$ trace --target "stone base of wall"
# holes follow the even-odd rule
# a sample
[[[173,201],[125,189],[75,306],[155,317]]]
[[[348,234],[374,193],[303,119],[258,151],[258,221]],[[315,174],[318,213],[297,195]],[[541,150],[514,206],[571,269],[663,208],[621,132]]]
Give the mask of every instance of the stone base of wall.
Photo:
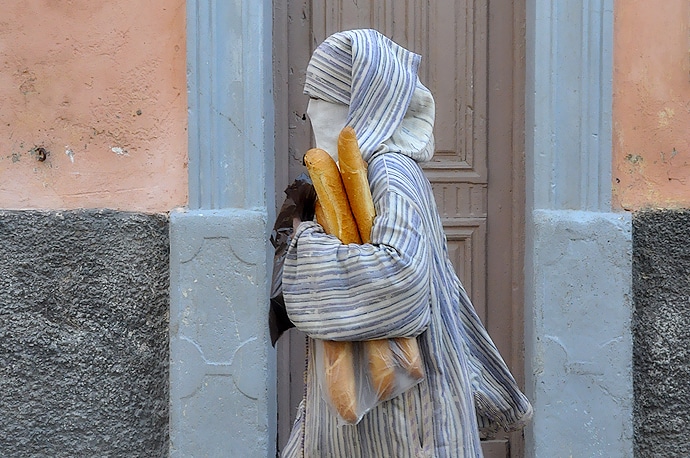
[[[587,457],[628,458],[633,454],[633,410],[631,317],[632,313],[631,282],[632,257],[631,224],[629,213],[536,210],[532,215],[531,252],[527,253],[526,287],[528,292],[525,314],[526,390],[535,410],[534,419],[525,432],[527,456],[540,458],[563,457]]]
[[[167,216],[91,210],[56,212],[26,211],[0,211],[0,418],[0,453],[3,457],[54,456],[151,457],[168,456],[168,362],[169,248]]]
[[[634,351],[634,383],[635,405],[634,417],[635,437],[635,457],[653,457],[690,456],[690,443],[688,436],[690,421],[690,210],[676,211],[663,210],[642,212],[635,215],[633,222],[633,285],[635,309],[633,323]]]
[[[276,410],[275,352],[271,347],[268,329],[269,286],[273,255],[269,249],[266,213],[239,209],[174,211],[170,218],[171,248],[170,387],[170,457],[267,457],[276,455]]]

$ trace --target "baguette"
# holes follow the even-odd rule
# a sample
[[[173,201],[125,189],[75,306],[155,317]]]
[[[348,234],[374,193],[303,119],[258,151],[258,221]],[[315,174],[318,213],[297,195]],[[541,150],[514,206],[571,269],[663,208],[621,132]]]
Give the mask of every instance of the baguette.
[[[371,232],[376,214],[367,175],[367,165],[361,155],[354,129],[347,127],[340,132],[338,143],[339,167],[326,151],[316,148],[308,150],[304,157],[304,163],[311,178],[317,195],[315,211],[317,220],[327,233],[337,236],[345,244],[353,243],[358,244],[371,242]],[[373,388],[379,401],[389,399],[396,388],[396,367],[403,367],[416,381],[424,377],[418,345],[416,338],[397,338],[390,340],[386,339],[363,342]],[[352,342],[323,341],[325,387],[328,397],[341,418],[349,423],[355,423],[358,419],[357,391],[354,362],[354,347]]]
[[[332,229],[328,226],[328,222],[324,213],[323,207],[321,205],[320,201],[317,199],[315,203],[315,213],[316,221],[323,227],[324,231],[328,234],[332,234]]]
[[[355,130],[347,125],[340,133],[338,140],[338,156],[340,172],[350,205],[353,214],[363,243],[371,243],[371,232],[376,215],[367,174],[367,164],[364,160],[359,148]],[[365,347],[368,358],[368,365],[375,389],[380,400],[388,399],[395,388],[395,369],[396,365],[403,367],[415,380],[423,378],[423,373],[421,365],[421,358],[416,338],[396,338],[392,343],[387,340],[371,341],[365,342]],[[397,363],[392,346],[398,345],[402,354],[398,353]]]
[[[395,356],[390,347],[391,343],[388,339],[366,341],[363,343],[367,360],[367,364],[371,377],[372,383],[372,387],[379,401],[389,399],[393,393],[396,386],[396,378],[395,370],[397,363]]]
[[[340,133],[338,139],[338,159],[340,172],[350,205],[363,243],[371,243],[371,232],[375,215],[375,210],[367,176],[367,164],[363,159],[358,144],[355,131],[352,127],[346,126]],[[388,339],[363,342],[369,371],[372,378],[372,385],[379,400],[388,399],[395,388],[395,360]]]
[[[361,244],[361,238],[349,204],[348,199],[337,164],[327,152],[318,148],[312,148],[304,155],[304,163],[314,186],[326,225],[332,230],[331,234],[336,236],[345,244]]]
[[[354,129],[348,126],[341,131],[338,140],[338,159],[340,172],[350,205],[353,214],[363,243],[371,243],[371,232],[375,216],[375,210],[367,174],[367,163],[363,160]]]
[[[393,342],[398,346],[399,352],[395,352],[396,354],[399,365],[405,368],[408,373],[413,379],[420,380],[424,377],[424,373],[417,340],[416,338],[396,338]]]
[[[316,209],[317,220],[329,234],[335,235],[344,243],[362,243],[350,208],[337,165],[328,153],[321,149],[314,148],[307,151],[304,157],[304,163],[311,178],[318,198]],[[331,403],[342,419],[349,423],[355,423],[358,419],[357,392],[354,363],[354,350],[352,342],[340,342],[323,340],[323,346],[324,350],[325,378],[324,388]]]
[[[354,354],[352,342],[338,341],[323,341],[324,359],[325,384],[330,401],[342,419],[351,424],[357,423],[358,418],[358,412],[356,378],[354,372]]]

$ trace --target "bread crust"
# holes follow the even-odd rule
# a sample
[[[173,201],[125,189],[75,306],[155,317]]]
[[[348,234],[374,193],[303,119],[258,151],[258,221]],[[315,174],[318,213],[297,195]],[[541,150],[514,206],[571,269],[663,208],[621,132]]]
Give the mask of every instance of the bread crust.
[[[342,419],[349,423],[355,423],[358,418],[357,392],[356,379],[354,373],[354,354],[352,342],[327,341],[323,341],[325,372],[325,388],[327,391],[328,397]]]
[[[317,222],[322,226],[324,230],[328,235],[333,233],[332,229],[328,225],[328,221],[326,217],[322,206],[318,198],[315,203],[315,217]]]
[[[353,214],[363,243],[370,243],[373,224],[376,215],[367,174],[367,164],[364,160],[358,145],[355,130],[351,127],[347,126],[340,132],[338,140],[338,161],[340,172],[350,205]]]
[[[379,400],[384,400],[390,398],[396,386],[396,376],[395,369],[397,364],[395,356],[390,347],[390,342],[387,338],[380,340],[373,340],[364,342],[364,346],[367,357],[368,368],[372,379],[373,388]]]
[[[327,227],[332,230],[331,234],[336,236],[345,244],[355,243],[361,245],[361,240],[342,180],[338,167],[333,159],[324,149],[312,148],[304,155],[304,162],[315,189]]]
[[[421,380],[424,376],[423,364],[422,362],[417,340],[416,338],[396,338],[394,341],[400,352],[398,355],[398,361],[400,366],[404,367],[411,377],[416,380]]]

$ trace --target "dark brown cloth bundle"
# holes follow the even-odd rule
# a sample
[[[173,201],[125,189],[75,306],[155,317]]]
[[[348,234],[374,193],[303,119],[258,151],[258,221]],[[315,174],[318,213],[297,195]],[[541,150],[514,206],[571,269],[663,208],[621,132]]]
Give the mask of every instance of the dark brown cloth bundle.
[[[293,232],[293,220],[295,216],[304,221],[313,221],[316,195],[313,185],[308,175],[304,173],[299,176],[285,190],[286,198],[277,216],[270,239],[275,250],[273,266],[272,283],[270,296],[269,327],[272,344],[274,346],[282,333],[295,326],[288,317],[282,292],[282,278],[284,262]]]

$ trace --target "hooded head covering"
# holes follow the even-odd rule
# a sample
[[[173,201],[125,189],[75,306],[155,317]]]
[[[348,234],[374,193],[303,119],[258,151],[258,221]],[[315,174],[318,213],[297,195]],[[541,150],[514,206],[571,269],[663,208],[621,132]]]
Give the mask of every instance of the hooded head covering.
[[[427,161],[432,157],[434,149],[433,130],[435,107],[431,93],[419,80],[417,74],[421,56],[409,51],[371,28],[334,33],[316,48],[307,67],[304,93],[313,98],[349,106],[347,124],[355,129],[364,159],[368,161],[374,154],[390,151],[400,152],[420,162]]]

